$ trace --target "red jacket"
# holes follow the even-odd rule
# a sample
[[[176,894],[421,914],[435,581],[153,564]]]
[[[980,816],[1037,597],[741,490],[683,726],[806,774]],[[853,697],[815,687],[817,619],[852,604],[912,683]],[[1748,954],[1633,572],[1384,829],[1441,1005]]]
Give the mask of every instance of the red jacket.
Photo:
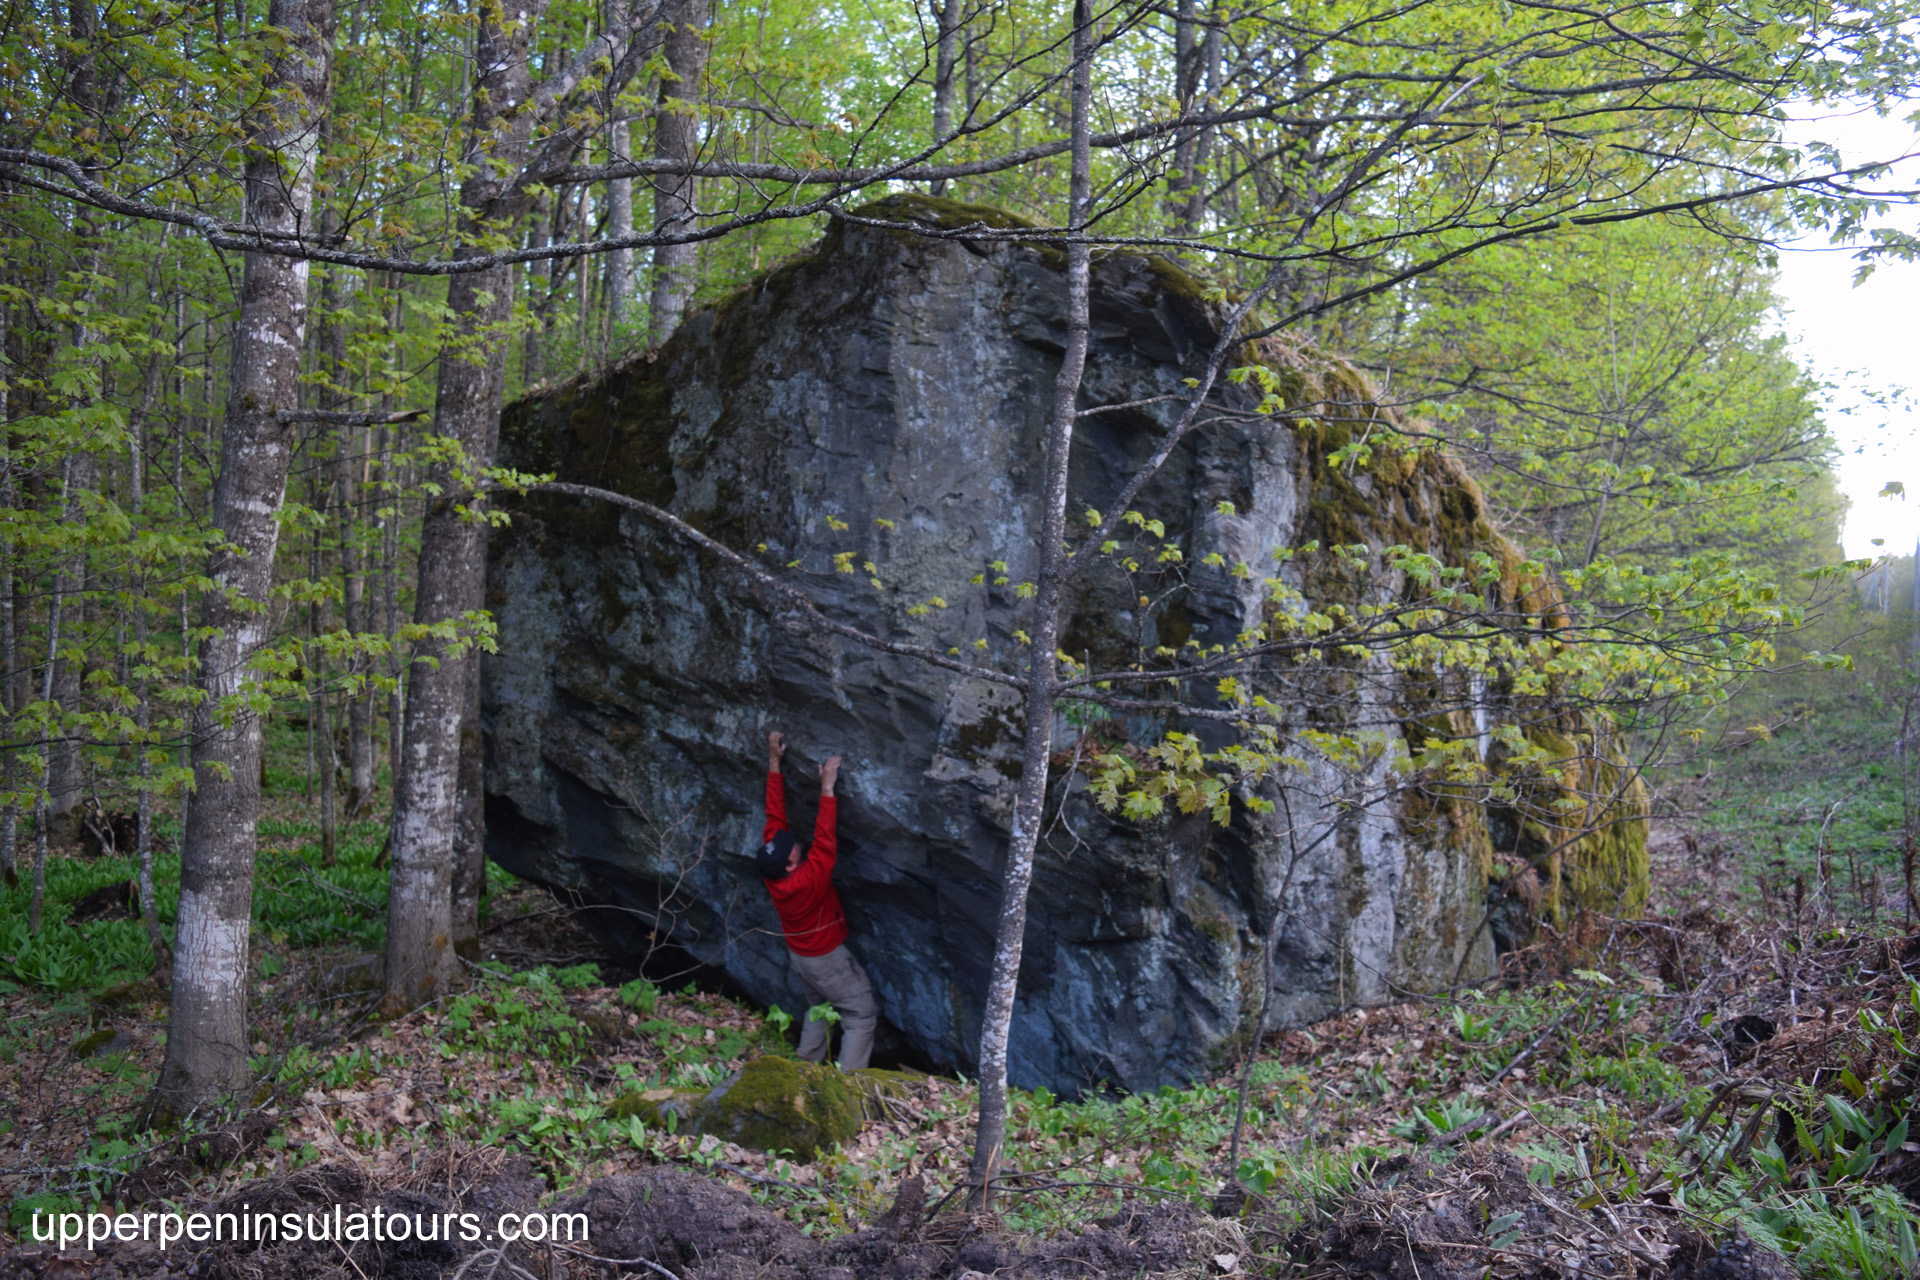
[[[812,844],[802,864],[782,879],[765,881],[791,950],[802,956],[825,955],[844,942],[848,932],[840,901],[831,881],[837,850],[835,830],[837,799],[827,795],[821,799]],[[761,842],[771,839],[776,832],[787,829],[783,773],[770,770],[766,790],[767,821]]]

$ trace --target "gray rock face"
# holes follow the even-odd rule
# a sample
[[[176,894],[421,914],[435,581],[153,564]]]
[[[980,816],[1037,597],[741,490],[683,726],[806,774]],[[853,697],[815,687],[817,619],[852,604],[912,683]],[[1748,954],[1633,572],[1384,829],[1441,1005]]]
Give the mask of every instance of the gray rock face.
[[[790,809],[798,836],[811,831],[820,759],[843,754],[838,887],[887,1024],[931,1060],[972,1065],[1018,764],[1019,696],[1011,689],[789,628],[790,615],[640,517],[582,501],[526,500],[493,544],[489,604],[499,623],[499,653],[484,664],[489,853],[503,867],[579,894],[601,934],[633,955],[669,939],[770,1004],[802,1008],[773,910],[748,858],[760,839],[767,730],[787,731]],[[1045,408],[1064,333],[1064,278],[1039,248],[936,240],[840,223],[815,251],[689,321],[666,348],[512,406],[502,429],[505,462],[654,501],[802,584],[829,616],[897,637],[1017,662],[1021,582],[1032,577]],[[1224,828],[1196,814],[1134,826],[1092,806],[1082,774],[1060,769],[1058,810],[1037,862],[1011,1053],[1012,1081],[1072,1093],[1104,1079],[1137,1090],[1208,1071],[1256,1014],[1267,930],[1279,928],[1274,1001],[1277,1023],[1489,971],[1487,821],[1478,806],[1395,799],[1338,823],[1324,796],[1343,784],[1322,761],[1286,811],[1236,814]],[[1135,647],[1229,640],[1270,606],[1263,585],[1205,565],[1210,552],[1269,569],[1272,549],[1308,542],[1425,545],[1457,564],[1476,546],[1498,551],[1470,482],[1437,458],[1349,475],[1323,462],[1338,440],[1324,410],[1315,425],[1238,415],[1198,430],[1136,505],[1184,549],[1186,583],[1147,605],[1115,574],[1088,573],[1065,649],[1123,660]],[[1152,401],[1177,391],[1214,338],[1214,317],[1187,276],[1154,259],[1114,255],[1097,266],[1086,406]],[[1099,506],[1146,455],[1178,407],[1160,402],[1084,418],[1071,461],[1074,503]],[[1413,715],[1391,670],[1371,668],[1316,723],[1404,739]],[[960,224],[984,213],[896,197],[891,214]],[[1104,728],[1148,744],[1171,726],[1138,716]],[[1385,758],[1343,776],[1347,787],[1386,779]],[[1293,581],[1313,598],[1317,571],[1295,568]],[[903,608],[938,595],[947,605],[912,617]],[[1070,752],[1078,730],[1063,716],[1058,744]]]

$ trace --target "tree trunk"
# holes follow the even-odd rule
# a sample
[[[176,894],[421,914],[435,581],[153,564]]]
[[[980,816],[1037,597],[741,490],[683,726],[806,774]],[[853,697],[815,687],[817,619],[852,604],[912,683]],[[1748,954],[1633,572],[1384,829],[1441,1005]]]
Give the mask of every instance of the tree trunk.
[[[48,748],[45,807],[47,840],[58,846],[75,843],[80,833],[84,787],[79,739],[56,727],[56,736]],[[73,658],[55,655],[50,697],[63,720],[82,710],[84,663]],[[56,575],[55,591],[68,597],[64,609],[69,649],[75,632],[84,641],[83,629],[73,626],[73,593],[85,590],[89,565],[85,551],[74,554]],[[96,463],[92,455],[77,449],[71,456],[66,492],[66,520],[80,519],[79,505],[72,495],[93,489],[97,483]]]
[[[452,937],[456,954],[469,961],[479,959],[479,904],[485,885],[484,765],[480,721],[480,672],[478,660],[463,662],[466,672],[458,772],[458,820],[454,836],[454,873],[452,903]]]
[[[191,417],[183,412],[176,418],[172,472],[174,505],[173,518],[184,525],[189,516],[185,487],[185,460]],[[182,591],[178,598],[178,618],[179,656],[184,670],[191,655],[191,618],[188,594]],[[176,357],[182,370],[185,365],[185,309],[182,305],[176,314]],[[190,817],[192,789],[181,787],[179,827],[183,834]],[[179,736],[179,763],[184,768],[191,768],[191,735],[183,731]],[[176,373],[176,387],[181,403],[185,402],[185,373]],[[203,393],[206,384],[203,370]]]
[[[368,686],[370,659],[358,649],[349,655],[345,695],[348,779],[343,816],[350,822],[365,818],[372,808],[375,785],[372,734],[372,692]],[[354,473],[355,452],[351,447],[355,428],[343,428],[341,455],[336,464],[340,509],[339,521],[343,585],[343,623],[349,634],[360,635],[369,628],[365,603],[366,577],[361,561],[356,514],[358,493]]]
[[[554,296],[551,281],[555,268],[551,260],[543,259],[530,263],[526,278],[530,319],[524,334],[522,380],[523,388],[530,390],[541,382],[545,376],[543,339],[551,323]],[[533,204],[529,221],[528,247],[538,249],[548,244],[553,217],[565,201],[553,201],[554,209],[549,208],[550,195],[542,191]],[[631,189],[629,185],[628,216],[631,229]],[[629,255],[629,276],[631,272],[631,259]]]
[[[17,671],[14,546],[11,538],[0,535],[0,705],[10,726],[25,700],[17,686]],[[14,500],[8,381],[0,378],[0,508],[12,508]],[[9,803],[0,814],[0,878],[8,889],[17,888],[17,805]],[[18,785],[18,752],[8,749],[0,759],[0,787],[12,792]],[[8,312],[6,306],[0,302],[0,365],[12,366],[7,352]]]
[[[308,298],[308,265],[283,257],[250,253],[245,262],[214,505],[214,523],[225,545],[213,553],[203,620],[213,633],[201,646],[199,683],[204,700],[193,710],[192,755],[196,794],[185,829],[166,1053],[149,1111],[156,1120],[176,1118],[233,1096],[248,1085],[246,1006],[249,934],[262,736],[252,658],[266,640],[278,530],[291,456],[291,430],[279,413],[296,407]],[[261,109],[253,122],[245,169],[246,219],[250,225],[286,235],[310,227],[320,114],[325,111],[334,20],[333,0],[272,0],[268,20],[287,40],[268,71]]]
[[[1083,236],[1091,206],[1090,127],[1092,32],[1090,0],[1076,0],[1074,10],[1071,146],[1067,259],[1067,340],[1053,394],[1046,437],[1047,470],[1039,545],[1040,562],[1030,647],[1029,689],[1023,735],[1023,764],[1002,884],[1003,896],[984,1011],[977,1067],[980,1096],[968,1202],[975,1210],[987,1209],[1005,1141],[1008,1043],[1022,953],[1028,893],[1046,797],[1058,679],[1057,647],[1071,562],[1064,546],[1070,445],[1089,338],[1090,252]]]
[[[455,974],[452,903],[455,833],[459,822],[458,781],[468,668],[478,661],[469,645],[427,638],[416,645],[409,673],[399,774],[396,780],[391,835],[385,1006],[394,1015],[415,1008],[445,992]],[[480,606],[485,549],[481,527],[458,514],[471,494],[445,463],[434,466],[430,480],[441,492],[429,500],[422,520],[415,623],[435,626],[456,621]],[[457,441],[465,458],[462,469],[489,466],[497,423],[503,358],[497,348],[482,366],[451,358],[442,361],[435,417],[440,433]],[[502,268],[457,278],[450,290],[450,309],[477,328],[502,321],[509,301]],[[485,290],[495,296],[484,303],[477,295]]]
[[[404,689],[398,582],[398,500],[384,504],[380,521],[382,630],[388,641],[387,672],[390,683],[386,710],[390,785],[397,789],[400,774],[404,716]],[[400,428],[395,425],[381,427],[381,470],[390,485],[393,479],[394,461]],[[397,334],[401,328],[396,322],[392,330]]]
[[[352,636],[366,631],[365,578],[361,565],[357,523],[359,435],[365,428],[346,422],[339,427],[333,471],[333,483],[342,585],[343,627]],[[370,663],[365,655],[355,651],[346,658],[344,689],[348,769],[348,785],[342,808],[348,822],[364,817],[371,805],[373,788],[370,716],[371,696],[365,688]],[[323,332],[320,345],[328,369],[320,400],[323,408],[338,409],[348,403],[346,331],[339,317],[343,304],[343,267],[329,266],[322,287]],[[337,756],[330,739],[328,758]]]
[[[152,850],[152,765],[149,736],[152,726],[152,701],[149,681],[143,676],[136,682],[137,772],[138,780],[135,849],[139,908],[153,958],[153,972],[158,979],[171,957],[158,921]],[[130,423],[128,505],[137,520],[144,522],[148,418],[159,395],[162,362],[157,356],[150,360],[140,406]],[[136,572],[132,586],[135,647],[140,662],[145,665],[149,628],[145,572]]]
[[[1186,234],[1198,234],[1207,213],[1207,196],[1204,173],[1213,149],[1215,130],[1208,128],[1200,131],[1194,143],[1190,165],[1184,221]],[[1209,23],[1200,44],[1201,61],[1204,68],[1205,99],[1202,110],[1210,113],[1218,109],[1223,74],[1224,38],[1219,22]]]
[[[320,640],[325,621],[319,601],[309,603],[309,646],[307,662],[310,695],[309,722],[311,738],[317,746],[319,793],[320,840],[323,867],[331,868],[337,864],[337,838],[335,784],[338,765],[338,755],[328,709],[327,665],[324,647]],[[310,580],[318,583],[322,574],[319,532],[315,529],[310,548]],[[319,513],[324,520],[325,501],[323,495]]]
[[[455,835],[459,825],[459,768],[469,669],[478,656],[467,644],[429,638],[415,648],[404,715],[404,744],[393,804],[384,1009],[397,1016],[446,992],[457,972],[452,909]],[[421,529],[415,616],[418,625],[445,625],[482,606],[484,566],[484,528],[459,513],[472,499],[472,476],[492,463],[505,375],[505,346],[491,342],[479,364],[447,352],[440,359],[435,415],[437,432],[460,449],[459,464],[435,463]],[[506,105],[524,102],[531,89],[527,51],[536,10],[507,25],[499,11],[488,9],[477,34],[478,66],[487,69],[474,86],[469,161],[478,166],[462,190],[462,207],[476,224],[500,212],[496,206],[507,193],[502,175],[517,173],[526,160],[531,124],[527,111],[502,119]],[[447,310],[458,319],[454,345],[511,318],[510,269],[497,266],[453,278]]]
[[[385,1009],[391,1015],[416,1007],[446,990],[457,972],[457,946],[475,941],[481,848],[477,652],[465,639],[444,634],[421,641],[410,666],[402,758],[396,785],[391,834]],[[458,461],[436,464],[429,488],[436,492],[422,516],[415,623],[444,629],[483,608],[486,525],[464,516],[480,472],[493,464],[506,368],[504,344],[487,342],[485,361],[475,363],[455,355],[471,338],[510,319],[515,283],[511,267],[497,266],[453,279],[447,309],[458,319],[454,344],[440,360],[435,417],[440,436],[457,446]],[[528,166],[534,112],[514,109],[530,96],[529,40],[541,9],[536,5],[517,11],[511,24],[490,10],[476,33],[477,66],[486,71],[475,83],[468,147],[473,170],[460,195],[475,252],[488,228],[518,220],[531,202],[517,179]],[[620,31],[611,6],[604,36],[543,86],[563,108],[602,48],[614,64],[595,91],[610,110],[649,44],[635,27]],[[592,344],[606,309],[592,306],[588,262],[579,266],[581,344]],[[562,163],[584,140],[563,128],[545,138],[534,168]],[[705,49],[697,28],[691,33],[703,66]]]
[[[695,103],[700,97],[708,53],[706,37],[710,0],[668,0],[661,15],[667,29],[663,49],[671,77],[662,81],[655,133],[655,158],[690,162],[698,157],[700,114]],[[649,342],[657,347],[675,332],[692,298],[697,280],[698,244],[690,243],[655,246],[649,320]],[[689,232],[696,228],[696,180],[691,174],[661,174],[653,179],[655,230],[661,233]]]
[[[53,756],[51,742],[43,746],[35,819],[35,848],[29,904],[29,932],[37,934],[41,928],[45,891],[45,865],[48,851],[50,816],[49,798]],[[56,573],[48,608],[47,652],[41,694],[42,703],[51,703],[54,694],[65,590],[64,574]],[[70,482],[75,460],[71,454],[62,461],[63,518],[72,519],[74,507]],[[56,723],[52,731],[60,731]]]
[[[1175,62],[1176,98],[1182,116],[1192,112],[1200,105],[1196,102],[1201,76],[1201,50],[1196,19],[1197,0],[1178,0],[1175,21]],[[1191,231],[1188,215],[1188,194],[1195,185],[1194,176],[1199,130],[1186,129],[1175,135],[1173,167],[1167,178],[1167,211],[1178,231]]]
[[[935,0],[935,15],[937,39],[933,93],[933,141],[936,145],[944,143],[951,134],[956,69],[959,59],[962,0]],[[946,194],[946,179],[935,179],[930,186],[931,194],[937,197]]]
[[[634,259],[632,248],[621,248],[606,255],[607,301],[610,336],[617,341],[619,327],[632,297]],[[633,229],[633,195],[631,179],[615,179],[607,184],[608,223],[607,234],[610,239],[631,236]],[[631,126],[625,118],[612,121],[608,129],[609,163],[618,164],[631,160]],[[620,19],[622,6],[615,0],[608,0],[605,16],[606,26],[611,30]]]
[[[1200,26],[1197,0],[1179,0],[1175,28],[1177,94],[1181,113],[1203,114],[1216,109],[1224,44],[1218,21]],[[1206,193],[1200,172],[1210,157],[1213,129],[1195,127],[1176,134],[1173,170],[1169,175],[1167,209],[1179,234],[1197,235],[1206,214]]]
[[[1912,667],[1915,672],[1920,672],[1920,537],[1917,536],[1914,557],[1914,583],[1911,602],[1913,632],[1912,645]],[[1891,574],[1889,570],[1889,595],[1891,588]]]
[[[43,776],[42,816],[37,837],[37,850],[49,843],[68,844],[78,839],[83,795],[82,759],[79,740],[62,732],[49,745]],[[89,123],[105,116],[99,64],[94,47],[99,35],[99,21],[92,0],[70,0],[68,7],[70,47],[65,58],[70,102]],[[76,255],[84,262],[83,301],[93,303],[102,248],[99,228],[91,210],[82,206],[74,221]],[[55,660],[51,698],[58,706],[63,719],[80,711],[84,690],[84,664],[59,657]],[[69,455],[70,466],[63,464],[63,495],[69,520],[77,515],[73,492],[92,490],[97,483],[96,460],[83,444]],[[76,551],[65,570],[68,591],[85,591],[89,567],[87,553]],[[92,345],[93,334],[85,322],[75,325],[74,344],[83,351]],[[67,601],[68,626],[85,638],[84,629],[71,627],[72,602]]]

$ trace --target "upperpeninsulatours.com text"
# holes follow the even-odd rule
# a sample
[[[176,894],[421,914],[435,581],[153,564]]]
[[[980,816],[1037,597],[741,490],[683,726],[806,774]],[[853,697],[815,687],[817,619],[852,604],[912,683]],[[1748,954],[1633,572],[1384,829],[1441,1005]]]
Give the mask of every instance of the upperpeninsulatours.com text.
[[[174,1212],[56,1214],[35,1210],[30,1226],[31,1239],[39,1243],[57,1243],[61,1252],[73,1246],[93,1249],[106,1244],[157,1241],[162,1251],[174,1243],[294,1243],[312,1241],[401,1243],[406,1241],[515,1242],[586,1242],[590,1234],[586,1214],[499,1214],[490,1233],[484,1229],[482,1215],[471,1213],[399,1213],[375,1207],[368,1213],[335,1205],[330,1212],[253,1212],[244,1203],[238,1212],[178,1214]]]

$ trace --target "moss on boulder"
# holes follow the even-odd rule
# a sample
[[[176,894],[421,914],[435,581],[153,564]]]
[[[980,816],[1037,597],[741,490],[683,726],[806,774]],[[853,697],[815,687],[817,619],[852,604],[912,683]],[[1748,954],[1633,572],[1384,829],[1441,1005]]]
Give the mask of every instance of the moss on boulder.
[[[615,1120],[637,1118],[649,1126],[663,1128],[675,1132],[691,1126],[693,1113],[708,1095],[708,1090],[660,1088],[628,1092],[609,1105],[608,1114]]]
[[[711,1134],[748,1150],[792,1151],[797,1158],[808,1161],[856,1137],[864,1119],[859,1093],[836,1068],[782,1057],[765,1056],[752,1060],[742,1071],[713,1091],[695,1112],[699,1133]]]
[[[1634,918],[1644,911],[1651,881],[1646,827],[1651,805],[1645,784],[1608,731],[1590,717],[1580,716],[1572,726],[1530,726],[1525,730],[1528,740],[1551,756],[1551,765],[1534,768],[1520,783],[1520,852],[1532,863],[1543,885],[1539,916],[1560,925],[1580,910]]]
[[[905,1098],[919,1079],[911,1073],[874,1069],[844,1072],[835,1067],[778,1056],[761,1056],[710,1091],[661,1088],[625,1094],[611,1105],[608,1113],[615,1119],[638,1117],[645,1123],[693,1134],[713,1136],[747,1150],[789,1152],[806,1163],[855,1138],[866,1121],[883,1117],[888,1099]]]

